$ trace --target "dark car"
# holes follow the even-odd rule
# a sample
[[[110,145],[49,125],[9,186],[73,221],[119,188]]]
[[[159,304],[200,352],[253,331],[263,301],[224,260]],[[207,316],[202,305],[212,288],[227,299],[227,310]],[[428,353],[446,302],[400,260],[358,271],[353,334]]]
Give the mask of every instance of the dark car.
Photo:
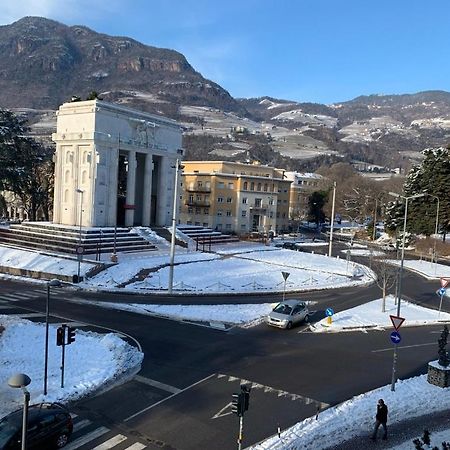
[[[27,448],[32,449],[50,449],[62,448],[67,444],[73,429],[72,419],[67,409],[63,406],[57,403],[42,403],[29,406],[28,418],[27,439]],[[22,424],[23,410],[21,409],[6,416],[0,420],[0,450],[13,450],[21,448]]]

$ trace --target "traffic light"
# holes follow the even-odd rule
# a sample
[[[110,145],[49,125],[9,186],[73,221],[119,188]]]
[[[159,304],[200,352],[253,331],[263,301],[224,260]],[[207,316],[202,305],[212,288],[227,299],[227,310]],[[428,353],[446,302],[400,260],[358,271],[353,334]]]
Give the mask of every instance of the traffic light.
[[[244,388],[242,393],[243,399],[243,411],[247,411],[249,408],[250,391],[246,389],[244,391]]]
[[[75,328],[69,327],[67,327],[68,333],[68,338],[67,343],[68,345],[75,341],[75,332],[76,332]]]
[[[243,407],[244,401],[243,394],[241,393],[233,393],[232,396],[232,404],[231,408],[232,412],[240,417],[243,415]]]
[[[59,346],[65,345],[65,327],[58,327],[57,329],[57,333],[56,337],[57,337],[56,341],[56,345]]]

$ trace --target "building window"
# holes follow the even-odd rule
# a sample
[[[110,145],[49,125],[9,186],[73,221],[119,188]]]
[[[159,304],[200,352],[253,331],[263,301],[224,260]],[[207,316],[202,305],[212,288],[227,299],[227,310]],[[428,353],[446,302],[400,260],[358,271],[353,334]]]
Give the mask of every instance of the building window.
[[[227,197],[226,202],[228,203],[232,203],[232,198],[231,197]]]
[[[205,186],[208,190],[209,188],[210,190],[211,184],[208,180],[205,184]]]
[[[244,197],[242,199],[242,204],[247,204],[248,202],[248,198]]]
[[[209,208],[204,208],[204,214],[207,215],[209,214]]]
[[[223,203],[223,197],[218,197],[217,199],[217,203]]]
[[[201,201],[202,200],[202,196],[200,195],[196,195],[196,201]]]
[[[271,218],[273,218],[273,213],[271,210],[269,216]]]
[[[246,224],[241,224],[241,229],[244,230],[246,229]]]
[[[247,190],[248,188],[248,182],[244,182],[243,185],[243,190]]]
[[[280,214],[278,211],[276,214],[277,219],[278,218],[280,218]]]
[[[187,225],[192,225],[192,221],[187,221],[187,223],[186,221]]]
[[[201,214],[201,209],[200,208],[196,208],[195,213],[196,214]]]
[[[222,224],[217,224],[217,230],[222,230]]]
[[[284,211],[282,214],[283,219],[284,218],[286,217],[286,213]]]
[[[225,186],[224,182],[218,182],[217,186],[219,190],[220,189],[224,189],[225,187]]]
[[[261,185],[262,187],[261,183],[258,183],[257,186],[257,191],[261,191]]]
[[[232,215],[231,211],[229,210],[226,211],[226,216],[229,217]]]
[[[202,181],[198,181],[197,185],[198,185],[199,188],[201,188],[203,184],[203,182]]]
[[[189,203],[192,203],[194,201],[194,197],[191,193],[191,195],[189,195]]]
[[[274,203],[273,198],[270,198],[269,201],[269,205],[273,205]]]
[[[246,210],[242,210],[241,215],[242,217],[246,217],[247,215],[247,211]]]
[[[217,212],[217,216],[222,216],[223,212],[222,210],[218,210]]]
[[[229,182],[228,185],[228,189],[234,189],[234,183],[233,182]]]
[[[204,221],[203,226],[204,228],[205,226],[205,228],[209,226],[207,222],[205,223]]]
[[[261,207],[262,201],[262,199],[258,198],[256,198],[255,201],[255,207]]]
[[[250,190],[253,191],[254,191],[254,182],[251,182],[250,185]]]
[[[231,224],[226,224],[226,228],[227,230],[231,230]]]
[[[193,208],[192,207],[188,207],[188,213],[192,214],[193,212]]]
[[[200,226],[200,222],[195,222],[195,226]]]
[[[268,186],[266,182],[264,185],[264,192],[267,192],[268,190]]]

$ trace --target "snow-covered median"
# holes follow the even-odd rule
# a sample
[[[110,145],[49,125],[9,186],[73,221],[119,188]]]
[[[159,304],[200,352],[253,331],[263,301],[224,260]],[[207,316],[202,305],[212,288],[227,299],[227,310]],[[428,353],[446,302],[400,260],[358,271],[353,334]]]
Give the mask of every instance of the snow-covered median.
[[[79,398],[130,371],[138,370],[143,358],[143,354],[135,348],[131,346],[114,334],[102,335],[95,333],[77,330],[75,342],[66,347],[64,388],[60,388],[61,373],[60,369],[61,359],[61,347],[56,347],[56,327],[51,325],[49,331],[48,388],[47,396],[43,396],[44,362],[45,334],[45,325],[31,322],[27,320],[0,315],[0,324],[4,329],[0,336],[0,358],[1,362],[0,371],[0,418],[23,405],[23,395],[20,389],[13,389],[8,386],[7,381],[14,373],[25,373],[32,379],[31,384],[27,387],[31,395],[31,403],[36,403],[44,401],[56,401],[63,402]]]
[[[389,423],[391,424],[423,415],[441,411],[448,411],[448,397],[450,393],[450,388],[442,388],[429,384],[426,380],[426,374],[406,380],[399,380],[396,384],[396,389],[393,393],[388,385],[355,397],[335,407],[330,408],[320,414],[318,420],[312,417],[300,422],[281,433],[281,437],[274,436],[251,448],[255,450],[283,450],[293,449],[316,450],[319,441],[321,449],[331,447],[361,435],[369,436],[373,428],[376,406],[378,399],[383,398],[389,409]]]
[[[390,319],[390,315],[397,315],[397,307],[394,296],[390,295],[386,297],[386,303],[385,312],[382,312],[382,299],[378,299],[350,309],[334,314],[332,318],[332,324],[329,326],[327,317],[314,325],[311,329],[315,332],[335,332],[359,329],[392,327],[392,323]],[[401,316],[406,319],[402,327],[408,326],[429,325],[445,322],[450,322],[450,314],[443,312],[440,313],[435,310],[419,306],[404,300],[401,300]]]
[[[404,268],[411,270],[418,273],[428,279],[450,278],[450,266],[445,265],[431,262],[424,260],[414,260],[404,259]],[[400,260],[389,260],[388,263],[399,266],[401,262]],[[436,289],[438,289],[438,285]]]

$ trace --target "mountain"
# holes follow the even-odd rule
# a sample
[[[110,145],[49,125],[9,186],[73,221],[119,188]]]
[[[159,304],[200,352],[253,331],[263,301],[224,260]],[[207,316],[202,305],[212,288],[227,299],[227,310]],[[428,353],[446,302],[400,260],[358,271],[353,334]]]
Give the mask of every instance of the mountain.
[[[74,95],[85,97],[91,91],[102,92],[105,100],[128,102],[152,112],[173,112],[173,104],[206,105],[240,113],[246,113],[228,92],[215,83],[204,78],[192,68],[183,55],[175,51],[147,46],[127,37],[114,37],[97,33],[84,26],[68,26],[41,17],[26,17],[10,25],[0,26],[0,104],[4,107],[23,107],[41,109],[55,109]]]
[[[126,37],[115,37],[98,33],[84,26],[68,26],[45,18],[26,17],[16,22],[0,27],[0,107],[10,108],[27,117],[34,133],[49,142],[56,123],[55,109],[75,95],[85,98],[92,91],[97,91],[103,99],[176,119],[185,127],[184,145],[188,159],[227,159],[239,161],[257,160],[291,170],[315,170],[318,166],[344,160],[379,166],[377,170],[400,168],[406,169],[421,157],[420,151],[427,147],[448,145],[450,138],[450,92],[432,91],[400,95],[377,95],[361,96],[346,102],[327,105],[267,97],[243,99],[235,99],[222,87],[199,74],[178,51],[148,46]]]

